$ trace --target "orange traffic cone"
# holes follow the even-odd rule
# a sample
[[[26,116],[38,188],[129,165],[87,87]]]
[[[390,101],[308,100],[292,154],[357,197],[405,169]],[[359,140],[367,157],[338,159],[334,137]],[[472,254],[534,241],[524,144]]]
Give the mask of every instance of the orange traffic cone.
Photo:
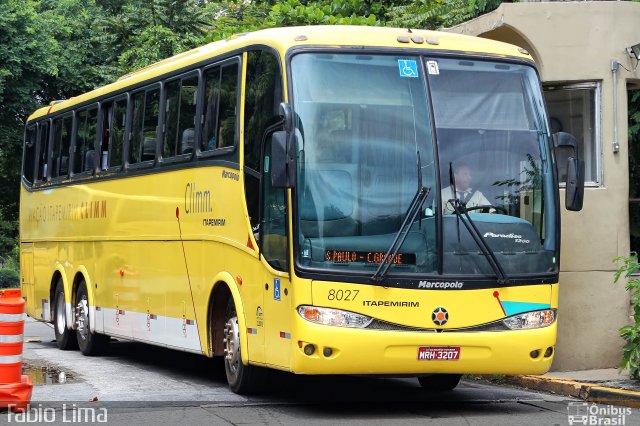
[[[8,407],[18,410],[24,410],[31,399],[32,384],[28,376],[21,376],[24,326],[24,309],[25,301],[21,296],[20,289],[10,289],[8,290],[0,290],[0,407]]]

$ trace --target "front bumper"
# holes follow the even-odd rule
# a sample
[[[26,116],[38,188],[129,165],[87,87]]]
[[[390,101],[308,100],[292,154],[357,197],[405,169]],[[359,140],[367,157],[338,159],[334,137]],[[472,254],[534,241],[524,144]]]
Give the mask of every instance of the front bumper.
[[[551,326],[537,329],[482,332],[434,332],[388,331],[337,327],[315,324],[298,317],[295,326],[291,363],[292,372],[302,374],[346,374],[415,375],[435,373],[472,374],[542,374],[548,371],[552,363],[557,330],[557,320]],[[418,360],[418,349],[422,346],[448,346],[461,347],[459,360]],[[310,355],[305,355],[304,346],[313,344],[316,350]],[[551,353],[546,357],[547,348],[551,348]],[[325,354],[327,348],[331,350],[331,355]],[[533,351],[538,351],[537,356],[532,356]]]

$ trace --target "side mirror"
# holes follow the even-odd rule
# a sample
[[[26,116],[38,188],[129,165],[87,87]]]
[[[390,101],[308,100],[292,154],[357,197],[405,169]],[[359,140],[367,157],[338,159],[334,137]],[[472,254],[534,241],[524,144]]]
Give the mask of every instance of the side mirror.
[[[583,208],[584,188],[584,174],[585,166],[584,161],[578,158],[578,144],[576,139],[573,135],[563,132],[558,132],[552,135],[552,139],[554,148],[559,178],[563,177],[565,169],[561,168],[561,164],[566,164],[566,175],[565,179],[566,183],[565,204],[566,209],[570,211],[579,211]],[[566,158],[566,163],[563,162]]]
[[[566,209],[570,211],[582,211],[584,194],[584,172],[585,166],[584,161],[576,158],[570,157],[567,163],[567,178],[566,182],[565,205]]]
[[[269,164],[271,179],[271,183],[274,188],[288,188],[287,157],[287,131],[276,131],[271,136],[271,143],[270,164]]]

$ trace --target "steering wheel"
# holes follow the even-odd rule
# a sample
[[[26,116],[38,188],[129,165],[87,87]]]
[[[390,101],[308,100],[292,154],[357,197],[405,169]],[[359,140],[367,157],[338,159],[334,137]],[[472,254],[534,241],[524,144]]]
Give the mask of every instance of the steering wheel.
[[[500,206],[488,205],[477,205],[479,206],[468,207],[466,208],[467,212],[470,212],[476,210],[482,210],[483,213],[489,213],[491,208],[492,209],[502,212],[505,216],[509,214],[506,208]]]

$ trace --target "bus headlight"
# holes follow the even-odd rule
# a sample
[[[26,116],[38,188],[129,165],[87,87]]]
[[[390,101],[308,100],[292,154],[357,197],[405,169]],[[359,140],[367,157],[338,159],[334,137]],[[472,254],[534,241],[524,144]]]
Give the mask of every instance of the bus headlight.
[[[513,315],[502,320],[507,327],[512,330],[528,329],[541,328],[549,326],[555,321],[556,315],[556,311],[552,309],[548,310],[544,310],[528,312],[523,314]]]
[[[356,328],[366,328],[373,320],[373,318],[364,315],[342,310],[303,305],[303,306],[298,307],[298,312],[301,317],[311,322],[325,325]]]

